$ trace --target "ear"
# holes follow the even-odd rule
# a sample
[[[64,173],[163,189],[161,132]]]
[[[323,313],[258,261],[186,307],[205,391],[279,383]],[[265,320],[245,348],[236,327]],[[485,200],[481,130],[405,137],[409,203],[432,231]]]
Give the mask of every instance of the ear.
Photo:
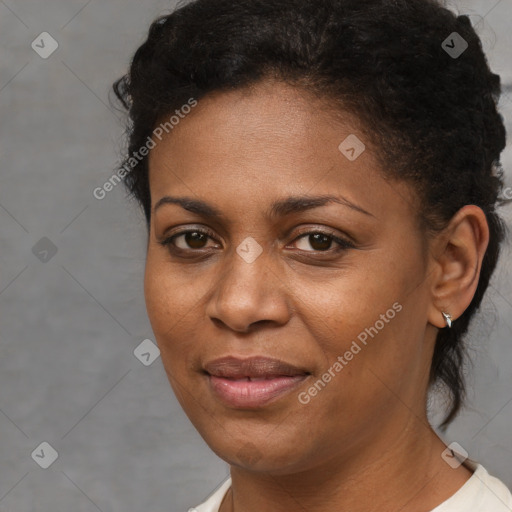
[[[486,216],[482,209],[474,205],[466,205],[453,216],[448,225],[435,240],[432,255],[434,269],[432,273],[431,288],[432,301],[428,312],[428,321],[433,325],[440,328],[446,327],[443,311],[451,315],[453,321],[460,317],[469,305],[474,295],[478,284],[482,262],[489,240],[489,230]]]

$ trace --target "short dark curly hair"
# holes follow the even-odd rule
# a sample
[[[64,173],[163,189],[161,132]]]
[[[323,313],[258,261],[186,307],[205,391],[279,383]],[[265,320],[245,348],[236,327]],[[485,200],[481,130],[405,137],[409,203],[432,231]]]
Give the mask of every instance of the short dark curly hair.
[[[123,164],[142,146],[160,121],[192,98],[199,100],[212,91],[227,91],[253,85],[265,79],[278,79],[327,100],[332,112],[352,112],[361,122],[366,136],[377,148],[386,175],[394,179],[408,181],[418,193],[418,218],[428,234],[442,230],[459,209],[468,204],[476,204],[485,212],[490,231],[490,241],[484,257],[478,287],[470,305],[450,329],[439,329],[431,366],[430,384],[441,384],[448,390],[449,404],[442,428],[446,427],[461,409],[465,395],[463,338],[481,301],[497,262],[506,228],[495,208],[502,203],[503,172],[498,158],[505,145],[505,127],[496,107],[500,94],[500,78],[490,70],[479,39],[467,16],[457,15],[433,0],[197,0],[180,6],[172,13],[158,18],[151,25],[147,39],[134,54],[128,73],[114,83],[113,89],[129,115],[127,134],[129,143]],[[147,156],[126,175],[124,181],[130,193],[142,206],[149,231],[151,211]],[[468,44],[461,55],[450,54],[445,48],[454,47],[458,35]]]

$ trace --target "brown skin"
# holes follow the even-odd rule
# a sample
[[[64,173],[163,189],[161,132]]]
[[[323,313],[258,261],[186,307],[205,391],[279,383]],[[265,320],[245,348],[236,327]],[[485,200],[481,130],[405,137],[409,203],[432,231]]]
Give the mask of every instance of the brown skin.
[[[428,512],[459,489],[472,473],[463,466],[453,469],[440,458],[445,446],[427,422],[426,401],[430,362],[438,329],[446,327],[441,312],[448,311],[456,322],[474,296],[489,235],[484,213],[474,205],[462,208],[441,234],[428,238],[419,228],[416,218],[418,201],[408,183],[385,180],[374,149],[364,136],[354,116],[347,114],[342,121],[332,119],[319,102],[304,92],[281,83],[263,83],[249,89],[213,94],[203,99],[150,153],[150,188],[153,207],[164,195],[198,198],[220,209],[225,219],[218,222],[167,203],[152,214],[144,285],[147,309],[168,378],[183,409],[213,451],[230,464],[233,485],[221,507],[221,512],[270,512],[343,510]],[[206,362],[227,355],[243,357],[262,355],[282,359],[313,373],[298,389],[257,410],[239,410],[222,405],[212,394],[202,368]],[[359,333],[376,322],[396,301],[404,308],[306,405],[299,403],[297,394],[308,389],[350,346]],[[335,203],[278,218],[264,216],[273,200],[305,195],[340,195],[367,211],[368,215]],[[190,258],[180,257],[158,242],[180,230],[209,227],[214,236],[196,244],[183,235],[174,241]],[[337,242],[326,249],[306,235],[327,229],[354,242],[355,248],[336,252]],[[353,162],[338,151],[340,142],[353,132],[366,143],[366,150]],[[249,265],[235,250],[250,235],[264,248],[262,254]]]

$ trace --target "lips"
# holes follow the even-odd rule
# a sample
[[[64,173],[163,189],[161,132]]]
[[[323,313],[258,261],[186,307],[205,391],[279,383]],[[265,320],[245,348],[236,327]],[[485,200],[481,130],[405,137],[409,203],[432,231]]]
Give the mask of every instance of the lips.
[[[269,379],[281,376],[286,376],[290,377],[310,373],[305,370],[280,360],[266,357],[253,357],[246,359],[240,359],[233,356],[226,357],[214,360],[205,364],[204,369],[211,375],[236,380],[241,379],[260,380]]]
[[[311,374],[307,370],[290,364],[281,360],[264,357],[253,357],[246,359],[240,359],[232,356],[228,356],[205,363],[204,369],[208,376],[211,392],[226,405],[239,408],[256,408],[265,405],[290,392],[304,381]]]

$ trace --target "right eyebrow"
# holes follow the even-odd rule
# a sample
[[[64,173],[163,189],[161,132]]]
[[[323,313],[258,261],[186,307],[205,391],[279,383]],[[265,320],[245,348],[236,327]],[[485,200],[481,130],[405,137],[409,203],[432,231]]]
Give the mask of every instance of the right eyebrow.
[[[155,205],[153,210],[154,214],[159,208],[165,204],[176,204],[180,206],[184,209],[193,213],[207,217],[211,217],[220,220],[225,220],[224,215],[215,207],[203,201],[194,199],[189,197],[175,197],[166,195],[162,197]]]

